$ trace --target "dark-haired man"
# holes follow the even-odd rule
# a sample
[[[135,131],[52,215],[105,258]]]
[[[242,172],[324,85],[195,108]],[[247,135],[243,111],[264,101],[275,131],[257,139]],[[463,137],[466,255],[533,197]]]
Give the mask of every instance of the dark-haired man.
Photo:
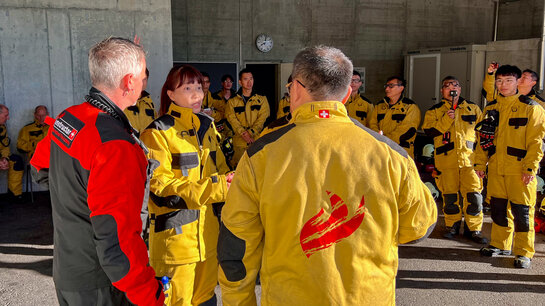
[[[270,113],[269,105],[266,96],[259,95],[253,91],[254,78],[250,70],[245,68],[239,72],[239,84],[241,87],[235,96],[229,99],[226,109],[225,115],[234,132],[233,141],[234,155],[230,162],[231,166],[235,168],[247,147],[254,142],[259,135],[263,128],[264,124]]]
[[[474,129],[477,120],[481,115],[481,110],[476,104],[460,97],[461,87],[458,79],[452,76],[447,76],[442,81],[441,93],[443,98],[441,102],[431,107],[426,113],[422,127],[426,134],[434,139],[435,155],[435,167],[439,175],[435,179],[443,197],[443,210],[447,229],[444,237],[453,239],[458,236],[462,221],[462,216],[464,216],[468,230],[463,232],[465,236],[480,244],[485,244],[489,241],[481,235],[483,219],[482,207],[481,182],[473,169],[476,134]]]
[[[352,92],[345,106],[346,106],[349,116],[358,120],[363,126],[369,127],[369,118],[372,112],[373,108],[372,102],[362,95],[359,90],[362,84],[361,75],[358,71],[354,70],[353,73],[350,86],[351,86]]]
[[[369,127],[375,131],[380,133],[396,142],[407,151],[410,156],[414,159],[414,140],[416,136],[417,129],[421,120],[421,115],[419,107],[411,100],[403,96],[404,90],[407,82],[402,78],[398,76],[389,77],[384,85],[386,96],[374,108],[369,121]]]
[[[488,185],[487,190],[491,197],[490,203],[493,222],[490,245],[481,249],[482,256],[511,255],[511,246],[516,257],[514,263],[515,268],[529,268],[535,251],[534,246],[535,233],[533,225],[534,207],[536,199],[536,176],[542,156],[542,140],[545,136],[545,111],[537,102],[517,92],[517,87],[520,83],[521,71],[516,66],[504,65],[497,70],[495,76],[495,83],[498,93],[496,99],[488,104],[484,110],[481,120],[477,125],[479,145],[476,150],[475,169],[478,176],[483,178],[488,164]],[[509,223],[512,215],[514,226],[514,244],[513,241],[513,231]]]

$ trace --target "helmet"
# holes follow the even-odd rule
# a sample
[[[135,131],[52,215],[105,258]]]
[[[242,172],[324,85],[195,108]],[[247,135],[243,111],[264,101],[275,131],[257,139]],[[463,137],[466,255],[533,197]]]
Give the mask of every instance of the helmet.
[[[428,188],[434,199],[436,199],[438,198],[440,193],[439,192],[431,182],[426,182],[425,184]]]
[[[544,194],[545,190],[545,182],[543,178],[539,176],[536,176],[537,180],[537,192]]]
[[[422,150],[422,156],[425,157],[431,158],[433,157],[434,149],[434,145],[432,144],[428,144],[424,146]]]

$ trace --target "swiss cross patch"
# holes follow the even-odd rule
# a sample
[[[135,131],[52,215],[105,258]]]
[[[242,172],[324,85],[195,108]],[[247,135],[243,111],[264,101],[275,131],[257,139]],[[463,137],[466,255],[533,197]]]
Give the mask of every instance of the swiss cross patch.
[[[330,117],[330,115],[329,110],[321,109],[323,110],[319,110],[318,115],[319,113],[319,118],[325,119],[329,119]]]
[[[73,141],[79,132],[83,127],[84,123],[70,113],[65,111],[56,119],[53,126],[53,130],[52,135],[57,139],[65,146],[70,149]]]

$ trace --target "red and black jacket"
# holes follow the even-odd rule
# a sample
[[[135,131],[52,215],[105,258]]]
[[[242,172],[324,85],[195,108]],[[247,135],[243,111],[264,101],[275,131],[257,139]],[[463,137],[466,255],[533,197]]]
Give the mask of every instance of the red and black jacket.
[[[51,194],[54,229],[54,246],[53,279],[58,290],[77,291],[90,290],[112,285],[125,293],[130,302],[141,305],[163,305],[162,287],[155,278],[155,271],[149,266],[146,246],[140,235],[142,228],[140,213],[146,190],[148,162],[139,141],[133,134],[127,119],[121,110],[99,90],[92,88],[84,103],[68,108],[57,117],[47,136],[38,145],[31,162],[36,181],[49,184]]]

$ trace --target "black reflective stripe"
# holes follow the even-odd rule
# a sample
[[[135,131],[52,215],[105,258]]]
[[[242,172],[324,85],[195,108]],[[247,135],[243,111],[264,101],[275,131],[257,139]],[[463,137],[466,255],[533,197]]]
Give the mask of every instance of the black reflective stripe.
[[[243,280],[246,276],[246,269],[244,265],[243,260],[245,254],[246,246],[245,241],[237,237],[223,224],[221,223],[217,249],[218,253],[218,261],[228,281],[233,282]]]
[[[377,114],[377,121],[379,122],[384,119],[385,115],[386,114]]]
[[[515,232],[528,232],[530,229],[530,218],[529,213],[530,207],[526,205],[520,204],[516,204],[512,202],[511,203],[511,210],[513,214],[514,220],[514,228]]]
[[[213,119],[206,115],[201,114],[197,114],[197,116],[200,120],[200,125],[197,134],[199,138],[200,143],[202,144],[207,131],[211,127],[213,120]]]
[[[171,115],[167,114],[161,116],[157,119],[152,122],[147,128],[147,129],[166,130],[174,126],[175,122],[175,120]]]
[[[251,111],[256,110],[260,110],[261,106],[262,105],[251,105],[250,107]]]
[[[199,218],[200,211],[191,209],[182,209],[159,215],[155,215],[154,221],[155,221],[154,229],[155,233],[178,227],[194,222]]]
[[[286,106],[283,108],[283,112],[286,113],[290,112],[290,106]]]
[[[180,118],[181,118],[181,113],[180,113],[176,111],[171,111],[170,113],[173,117]]]
[[[274,131],[267,134],[261,137],[248,148],[247,151],[248,156],[251,157],[258,152],[263,149],[266,145],[275,141],[281,137],[285,134],[290,130],[295,127],[295,123],[291,123]]]
[[[437,147],[435,151],[436,155],[443,154],[445,154],[446,156],[447,153],[455,148],[454,142],[449,142],[448,144],[438,147]]]
[[[482,209],[482,196],[480,193],[476,192],[468,192],[467,195],[468,205],[466,209],[466,213],[473,216],[477,216],[481,213]]]
[[[139,109],[136,105],[132,105],[134,106],[129,106],[127,109],[127,110],[132,111],[135,115],[139,113],[140,110]]]
[[[476,115],[462,115],[461,118],[464,121],[471,123],[476,122],[477,118]]]
[[[107,215],[99,215],[91,217],[91,222],[94,234],[94,240],[97,254],[99,258],[101,266],[110,280],[114,283],[120,280],[128,274],[130,267],[130,261],[119,245],[118,228],[115,218],[111,215],[105,214]]]
[[[476,146],[476,143],[471,141],[466,141],[466,144],[467,148],[472,149],[470,150],[475,150]]]
[[[444,133],[442,133],[438,130],[435,128],[430,128],[428,129],[424,129],[425,134],[430,137],[436,137],[441,135]]]
[[[199,166],[199,160],[198,153],[196,152],[191,152],[189,153],[172,153],[171,156],[172,160],[172,164],[171,165],[173,169],[191,169],[196,167]]]
[[[243,106],[237,106],[239,107],[234,107],[234,112],[237,113],[241,113],[245,112],[245,107]]]
[[[356,111],[356,116],[363,120],[364,119],[367,117],[367,112],[363,111]]]
[[[526,126],[528,122],[528,118],[510,118],[508,122],[509,127],[510,126],[514,126],[515,129],[517,129],[521,126]]]
[[[150,109],[145,109],[145,111],[146,115],[152,118],[153,119],[155,119],[155,114],[154,110]]]
[[[393,114],[391,118],[399,123],[401,121],[405,119],[406,115],[407,114]]]
[[[507,199],[491,197],[490,203],[491,207],[491,215],[493,222],[494,223],[500,226],[504,227],[508,227],[507,207],[508,201]]]
[[[387,145],[393,150],[397,152],[407,159],[408,155],[408,154],[401,146],[385,136],[381,135],[374,131],[364,126],[358,121],[352,118],[350,118],[353,123],[360,128],[375,138],[376,140],[386,144]]]
[[[185,201],[181,197],[174,195],[163,197],[158,196],[156,195],[152,192],[149,193],[150,198],[156,206],[161,207],[166,207],[176,209],[187,209],[188,207]]]
[[[412,127],[408,130],[408,131],[401,135],[399,139],[401,140],[399,141],[406,141],[410,139],[411,138],[416,135],[416,128]]]
[[[39,130],[35,131],[30,131],[29,134],[30,136],[34,136],[35,137],[39,136],[43,134],[43,131],[42,130]]]
[[[507,149],[507,153],[508,155],[517,157],[517,160],[520,161],[526,156],[527,152],[526,150],[514,148],[508,146]]]

